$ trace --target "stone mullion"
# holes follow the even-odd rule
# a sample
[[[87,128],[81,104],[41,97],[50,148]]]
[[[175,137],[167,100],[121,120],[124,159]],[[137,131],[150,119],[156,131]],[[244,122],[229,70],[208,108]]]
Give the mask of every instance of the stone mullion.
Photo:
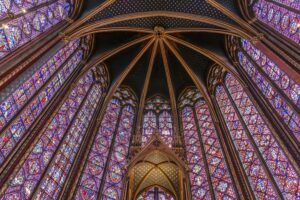
[[[9,10],[8,15],[8,16],[0,20],[0,24],[2,24],[2,25],[12,20],[20,17],[27,14],[28,13],[33,12],[45,6],[47,6],[57,1],[55,0],[51,0],[53,1],[43,3],[34,7],[27,9],[26,12],[22,12],[22,10],[20,10],[20,13],[19,13],[15,15],[15,14],[10,12]]]
[[[106,161],[105,166],[103,170],[103,174],[101,180],[101,181],[97,195],[97,199],[100,200],[104,199],[103,198],[103,191],[107,175],[108,171],[109,163],[110,165],[111,158],[114,148],[116,136],[117,134],[121,119],[124,107],[125,106],[122,106],[120,112],[119,110],[119,115],[117,121],[113,135],[112,140],[109,151]]]
[[[14,149],[10,154],[6,162],[2,164],[0,174],[0,187],[2,187],[16,167],[18,167],[25,157],[27,149],[31,149],[32,145],[40,133],[44,126],[47,122],[49,118],[55,114],[63,103],[63,99],[70,93],[69,87],[79,73],[81,67],[81,63],[69,77],[62,86],[53,97],[50,101],[46,108],[43,110],[39,116],[27,131],[29,134],[24,134],[23,138]],[[1,192],[3,190],[0,190],[0,194]]]
[[[224,138],[220,136],[223,135],[220,127],[220,123],[218,114],[216,110],[211,110],[209,106],[208,107],[209,113],[212,119],[213,126],[215,127],[216,135],[220,145],[221,150],[224,156],[225,162],[226,163],[229,170],[229,173],[232,180],[233,186],[235,190],[236,196],[239,196],[239,193],[241,196],[241,190],[239,185],[244,183],[242,183],[238,182],[237,174],[234,168],[234,166],[232,166],[232,160],[233,156],[231,154],[230,149],[231,148],[226,146],[226,142],[224,142],[229,140]],[[214,104],[214,101],[212,97],[210,97],[212,100],[212,104]],[[211,114],[215,112],[217,114]],[[216,108],[217,108],[217,106],[213,106]],[[238,189],[239,187],[239,191]]]
[[[229,91],[228,90],[227,86],[223,83],[222,85],[223,85],[224,90],[226,93],[230,101],[231,105],[232,105],[245,132],[248,137],[248,138],[252,145],[258,158],[261,162],[262,164],[267,177],[268,177],[271,182],[276,193],[281,199],[284,199],[280,190],[277,185],[275,180],[272,174],[267,166],[268,166],[260,152],[259,149],[256,144],[245,122],[244,121],[242,116]]]
[[[279,94],[283,97],[288,104],[288,105],[292,107],[294,111],[300,114],[300,109],[296,106],[294,102],[292,102],[288,96],[282,91],[276,83],[272,80],[271,79],[261,67],[249,56],[247,52],[245,52],[242,48],[241,50],[248,59],[259,73],[269,82],[272,87],[276,89]],[[244,69],[243,69],[244,71],[246,70]],[[251,80],[251,81],[255,82],[252,80]],[[255,85],[257,84],[255,83],[254,83]],[[256,87],[259,89],[257,86]],[[248,74],[247,72],[246,74]]]
[[[67,177],[66,178],[64,185],[58,197],[58,199],[66,199],[70,198],[71,194],[75,194],[74,191],[69,191],[73,188],[76,188],[77,184],[86,162],[91,148],[87,147],[89,146],[89,141],[93,141],[94,144],[94,140],[93,136],[98,132],[98,119],[103,102],[105,93],[103,93],[101,98],[97,105],[97,107],[91,119],[92,119],[87,130],[77,154],[75,158],[69,173]]]
[[[42,54],[49,50],[56,44],[60,41],[60,37],[56,37],[44,46],[37,52],[25,61],[23,62],[19,65],[17,65],[11,69],[8,69],[6,72],[2,73],[0,71],[0,90],[5,88],[11,82],[20,74],[26,70],[27,68],[31,67],[33,63],[39,59]]]
[[[238,0],[238,5],[241,11],[241,13],[244,19],[246,19],[249,24],[251,24],[253,19],[256,19],[254,14],[249,4],[248,0],[240,0],[239,2]],[[252,5],[257,2],[257,0],[253,0],[253,1]]]
[[[159,126],[160,124],[159,121],[159,117],[161,113],[162,115],[162,111],[161,109],[159,113],[157,113],[154,111],[153,111],[156,117],[156,128],[158,132],[160,128]],[[152,133],[152,136],[154,133],[156,132]],[[156,131],[155,129],[154,131]]]
[[[286,124],[282,123],[281,117],[279,115],[274,109],[273,107],[263,94],[261,92],[257,85],[253,83],[253,82],[243,68],[240,66],[241,67],[237,67],[237,69],[242,77],[246,84],[246,86],[243,86],[246,91],[250,94],[249,98],[253,99],[257,104],[263,115],[267,120],[266,122],[268,123],[270,127],[274,128],[276,133],[280,138],[281,141],[283,141],[285,146],[289,148],[286,149],[290,152],[289,153],[293,155],[293,158],[300,162],[300,145],[298,141],[295,137],[293,133],[291,133],[289,128],[288,128]],[[238,65],[238,62],[234,64]]]
[[[261,40],[263,41],[276,52],[277,56],[281,57],[283,60],[287,60],[289,62],[299,71],[300,69],[299,65],[300,59],[299,54],[300,52],[298,47],[297,46],[296,42],[283,35],[282,35],[278,32],[262,22],[258,20],[257,20],[251,25],[257,29],[265,35],[265,37]],[[272,48],[272,44],[276,46]]]
[[[134,141],[133,141],[134,139],[135,131],[137,127],[138,126],[136,122],[137,122],[137,115],[136,117],[137,110],[140,108],[136,108],[136,110],[134,112],[134,117],[133,122],[132,129],[129,142],[127,157],[128,160],[129,158],[130,150],[131,146]]]
[[[47,30],[18,48],[4,57],[0,60],[0,65],[6,67],[10,65],[15,65],[25,60],[33,54],[37,53],[41,55],[47,51],[41,52],[39,52],[39,49],[43,48],[43,46],[47,45],[48,42],[51,42],[55,36],[57,36],[59,32],[66,28],[68,24],[65,20],[63,20]],[[22,60],[18,61],[20,56],[22,55],[22,57],[24,53],[26,55]]]
[[[81,111],[84,104],[87,100],[87,98],[91,92],[94,84],[96,83],[92,83],[89,88],[78,108],[75,113],[74,117],[73,118],[70,122],[64,134],[54,152],[51,158],[43,172],[38,183],[35,187],[30,196],[29,199],[36,199],[37,193],[37,189],[41,187],[42,182],[43,178],[47,175],[48,170],[50,166],[54,161],[54,158],[62,145],[63,145],[64,141],[68,134],[75,121],[77,118],[77,116],[80,112]],[[34,147],[34,144],[33,145]]]
[[[130,151],[131,145],[133,141],[132,141],[134,137],[134,131],[136,130],[137,124],[135,123],[137,120],[136,112],[138,109],[137,107],[137,110],[134,111],[134,116],[133,125],[130,136],[129,144],[128,148],[127,157],[126,155],[127,162],[129,161]],[[126,196],[127,186],[128,186],[127,184],[126,173],[124,173],[124,178],[123,178],[121,197],[120,199],[124,199]],[[125,172],[127,172],[127,167],[125,164]]]
[[[276,5],[280,7],[282,7],[286,9],[295,13],[300,14],[300,11],[296,9],[291,7],[284,4],[282,4],[278,2],[271,0],[266,0],[264,1],[269,2]]]
[[[180,114],[178,115],[179,121],[179,131],[181,132],[180,136],[181,142],[183,144],[185,144],[184,137],[183,127],[182,123],[183,119],[182,121],[182,115],[183,109],[180,108],[178,113]],[[186,189],[189,193],[189,198],[192,199],[191,184],[190,184],[191,182],[189,174],[191,172],[187,172],[187,176],[185,177],[186,181],[186,183],[188,186],[189,190],[187,190],[187,187]],[[186,145],[182,145],[183,153],[184,157],[187,158],[186,149]]]
[[[290,149],[291,146],[290,145],[287,147],[282,141],[280,137],[280,130],[279,130],[275,128],[274,127],[272,123],[270,123],[269,119],[261,109],[262,108],[258,105],[256,100],[252,95],[248,87],[245,87],[244,89],[246,94],[253,103],[259,114],[260,114],[267,126],[268,127],[275,138],[275,142],[276,141],[281,145],[279,145],[282,149],[287,155],[288,158],[292,165],[299,174],[300,174],[300,160],[299,158],[300,154],[296,155],[294,155],[294,153],[289,151],[288,149]],[[278,133],[279,131],[279,135]],[[256,106],[257,105],[259,106]]]
[[[286,47],[285,45],[289,45],[285,42],[283,44],[278,41],[280,40],[276,38],[271,36],[272,33],[268,34],[268,38],[265,38],[262,40],[265,45],[274,52],[276,52],[276,56],[280,57],[283,60],[288,64],[290,68],[299,73],[300,73],[300,55],[299,57],[300,52],[297,48],[297,51],[295,48],[291,49]]]
[[[96,139],[97,134],[99,129],[101,125],[101,123],[104,117],[104,114],[101,114],[101,109],[102,109],[106,93],[104,95],[103,93],[103,98],[101,101],[101,105],[99,109],[100,109],[95,123],[96,123],[91,135],[90,138],[87,139],[87,144],[86,142],[85,148],[82,149],[83,152],[79,154],[79,163],[77,169],[76,168],[77,172],[74,175],[70,180],[72,183],[71,185],[67,187],[60,197],[60,199],[69,199],[69,200],[73,199],[78,185],[78,181],[80,181],[81,175],[83,171],[85,166],[86,166],[88,157],[92,149],[92,147]],[[69,195],[72,194],[74,195]]]
[[[209,186],[209,188],[211,199],[216,199],[212,182],[209,170],[209,168],[208,164],[205,150],[202,137],[201,134],[200,128],[198,122],[199,119],[198,118],[195,109],[194,105],[192,108],[193,116],[194,114],[194,119],[193,119],[196,126],[197,133],[198,139],[200,143],[200,145],[203,161],[205,168],[205,170]]]
[[[46,81],[35,93],[32,97],[28,100],[26,102],[19,111],[17,111],[14,117],[10,119],[6,125],[2,128],[3,131],[8,128],[8,127],[22,112],[35,98],[39,96],[40,92],[45,88],[45,86],[49,84],[52,80],[63,68],[76,53],[80,48],[80,46],[62,63],[62,64]],[[43,63],[41,66],[44,65]]]
[[[251,187],[251,185],[244,170],[243,165],[241,159],[240,161],[239,153],[236,149],[232,139],[226,123],[218,103],[214,96],[212,96],[212,102],[214,105],[216,109],[216,117],[220,119],[219,123],[213,123],[215,124],[217,129],[217,133],[221,140],[221,146],[223,146],[225,150],[226,148],[226,153],[224,152],[228,160],[228,163],[231,170],[230,171],[234,173],[233,180],[235,181],[235,185],[238,189],[239,196],[243,199],[246,200],[250,199],[252,200],[256,199],[256,198]],[[219,134],[219,133],[223,133],[224,134]]]

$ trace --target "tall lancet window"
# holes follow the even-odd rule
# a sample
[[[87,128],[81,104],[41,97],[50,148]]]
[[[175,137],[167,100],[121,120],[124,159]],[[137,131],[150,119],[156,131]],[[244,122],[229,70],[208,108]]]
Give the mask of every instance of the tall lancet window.
[[[192,199],[213,199],[214,196],[217,199],[236,199],[236,194],[231,175],[227,166],[226,160],[220,143],[218,134],[213,123],[208,106],[196,88],[189,88],[181,95],[179,102],[181,113],[182,126],[187,159],[190,170],[189,175],[192,195]]]
[[[37,1],[29,0],[0,0],[0,21],[2,25],[0,28],[0,59],[7,55],[24,44],[30,41],[53,26],[59,23],[69,15],[73,2],[74,1],[68,0],[56,0],[52,1],[44,0]],[[9,16],[14,16],[14,19],[10,20]]]
[[[258,0],[251,4],[252,8],[256,15],[257,19],[267,25],[274,30],[286,37],[290,39],[299,45],[300,41],[300,25],[299,27],[300,19],[300,0]]]
[[[157,131],[159,132],[161,137],[164,141],[166,144],[171,145],[172,141],[173,130],[172,121],[171,107],[168,101],[163,98],[163,97],[157,95],[153,97],[149,99],[148,99],[145,105],[143,120],[142,137],[142,144],[145,145],[150,139],[153,134]]]
[[[300,142],[300,83],[290,77],[278,66],[261,51],[254,46],[249,41],[242,39],[241,42],[241,46],[237,45],[237,55],[240,64],[245,71],[256,85],[257,87],[265,97],[269,103],[274,109],[281,118],[282,120],[287,126],[293,137]]]
[[[90,123],[91,118],[94,114],[97,105],[102,97],[103,92],[106,88],[99,84],[95,84],[92,71],[90,70],[78,81],[62,103],[54,112],[52,116],[38,135],[37,138],[27,151],[24,158],[15,169],[8,181],[8,185],[0,196],[1,199],[56,199],[58,196],[63,186],[74,161],[75,156],[78,152],[84,137],[87,133],[87,129]],[[103,76],[107,76],[105,73]]]
[[[216,87],[216,99],[229,131],[232,140],[236,149],[245,172],[251,187],[257,199],[276,199],[280,196],[286,199],[299,199],[300,195],[300,179],[299,175],[293,166],[291,162],[262,116],[242,86],[231,74],[227,73],[223,84]]]
[[[108,105],[97,133],[94,139],[93,145],[89,152],[88,158],[85,164],[83,171],[79,180],[75,194],[75,199],[83,199],[81,200],[89,199],[93,200],[102,197],[103,199],[118,200],[121,198],[121,194],[125,172],[124,167],[127,161],[127,155],[128,153],[130,140],[133,128],[133,124],[135,116],[137,100],[130,90],[126,88],[119,88]]]
[[[17,78],[11,86],[9,86],[9,92],[2,91],[0,92],[2,99],[0,105],[0,165],[28,131],[33,123],[47,106],[73,72],[77,67],[83,57],[83,51],[82,46],[84,42],[77,38],[76,40],[72,41],[61,48],[51,57],[38,65],[34,65],[27,70]]]

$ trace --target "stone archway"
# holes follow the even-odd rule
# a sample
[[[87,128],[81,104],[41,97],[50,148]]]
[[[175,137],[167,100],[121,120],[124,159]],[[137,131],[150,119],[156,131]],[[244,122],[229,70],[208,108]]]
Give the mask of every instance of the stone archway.
[[[190,196],[189,191],[185,188],[188,188],[188,183],[187,179],[188,175],[187,170],[188,169],[183,159],[178,156],[174,151],[163,142],[158,134],[154,134],[152,138],[147,145],[138,152],[130,161],[127,169],[126,184],[126,189],[124,192],[124,200],[136,200],[141,193],[146,190],[152,187],[157,187],[162,189],[173,196],[175,200],[189,200]]]

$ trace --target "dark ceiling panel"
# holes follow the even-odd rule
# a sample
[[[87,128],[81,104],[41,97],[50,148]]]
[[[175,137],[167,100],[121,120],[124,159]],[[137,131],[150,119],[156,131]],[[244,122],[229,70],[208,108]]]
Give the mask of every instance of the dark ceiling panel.
[[[217,28],[216,26],[205,23],[202,23],[190,20],[168,17],[149,17],[145,18],[140,18],[132,20],[129,20],[112,24],[103,27],[132,27],[147,28],[154,29],[155,26],[160,26],[166,28],[164,29],[171,28],[200,28],[198,27],[207,28]]]
[[[105,61],[106,64],[110,75],[111,81],[112,82],[116,80],[116,79],[128,65],[135,57],[141,49],[145,44],[138,44],[123,51]]]
[[[223,34],[211,33],[191,32],[189,33],[181,33],[180,35],[176,35],[179,37],[184,40],[202,47],[207,47],[211,49],[216,49],[216,50],[224,46],[224,36]]]
[[[180,94],[183,89],[184,88],[188,86],[194,85],[194,84],[192,80],[186,72],[182,65],[181,65],[176,57],[171,52],[167,50],[167,57],[168,59],[172,81],[173,84],[176,97],[176,101],[177,100]],[[167,47],[165,48],[167,49]]]
[[[117,0],[117,1],[90,19],[87,23],[93,22],[104,19],[111,18],[111,17],[125,14],[138,12],[157,11],[170,11],[187,13],[210,17],[221,20],[224,20],[230,23],[234,23],[233,21],[221,12],[213,7],[204,0],[147,0],[143,1],[139,0]]]
[[[206,78],[209,67],[213,64],[213,61],[212,61],[203,55],[200,54],[191,49],[181,45],[178,45],[177,47],[179,51],[187,63],[192,69],[200,79],[202,79],[204,83],[206,82]]]
[[[101,33],[95,34],[95,46],[94,54],[97,55],[98,55],[109,50],[111,50],[129,42],[145,35],[146,34],[139,34],[131,32],[104,32],[106,33]]]
[[[169,95],[166,78],[162,60],[160,54],[158,54],[156,58],[156,60],[153,69],[150,81],[150,83],[148,91],[147,98],[151,97],[156,94],[160,94],[169,99]]]
[[[217,11],[212,9],[205,1],[193,0],[181,1],[175,0],[160,0],[142,1],[132,0],[128,1],[122,0],[118,0],[102,13],[98,15],[99,19],[122,14],[140,11],[163,10],[169,10],[210,16],[221,19],[226,20],[219,15]],[[167,29],[169,28],[214,27],[204,23],[169,17],[148,17],[116,23],[107,27],[144,27],[152,29],[156,26],[161,26]],[[224,35],[212,33],[182,33],[171,35],[187,41],[191,43],[205,48],[219,55],[225,56],[224,43]],[[96,33],[95,54],[97,55],[131,41],[145,35],[137,32],[123,32]],[[177,44],[177,49],[181,55],[194,71],[201,80],[205,83],[208,70],[213,63],[213,61],[189,48]],[[169,98],[169,93],[163,64],[160,51],[158,51],[151,76],[147,97],[159,94]],[[166,47],[171,76],[176,97],[177,99],[183,89],[194,84],[192,80],[181,65],[175,56]],[[150,48],[125,79],[122,84],[131,87],[138,97],[141,95],[148,67],[151,52]],[[135,45],[135,46],[125,50],[112,57],[105,62],[108,67],[112,81],[118,76],[141,49],[141,45]],[[234,6],[229,2],[227,6]]]
[[[150,48],[143,56],[137,64],[132,70],[126,78],[122,84],[126,85],[132,88],[133,90],[136,94],[138,98],[140,98],[143,88],[145,79],[149,64],[152,48]]]
[[[107,0],[82,0],[84,1],[83,6],[83,14],[81,15],[84,15],[93,9],[97,7],[97,6],[102,4],[102,3],[106,1]]]
[[[216,0],[217,2],[221,4],[228,9],[234,13],[240,16],[241,18],[242,16],[238,7],[238,1],[234,0]]]

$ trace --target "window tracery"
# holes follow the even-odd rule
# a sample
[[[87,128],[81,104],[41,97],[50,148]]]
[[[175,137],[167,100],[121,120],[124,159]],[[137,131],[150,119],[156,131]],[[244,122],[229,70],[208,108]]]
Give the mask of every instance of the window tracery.
[[[171,145],[172,141],[173,130],[171,108],[169,102],[162,97],[157,95],[147,100],[145,106],[143,119],[142,138],[142,145],[145,145],[150,139],[153,133],[158,130],[161,135],[161,137],[164,141],[166,144]]]
[[[216,87],[216,99],[226,123],[228,130],[236,148],[249,181],[256,198],[263,198],[268,199],[272,198],[277,199],[279,193],[286,199],[295,199],[299,198],[300,179],[299,175],[292,164],[263,118],[241,85],[231,74],[227,73],[225,76],[225,83]],[[273,177],[275,181],[272,180]]]
[[[2,24],[2,27],[0,27],[0,59],[11,53],[13,51],[36,37],[64,19],[69,15],[72,5],[72,1],[67,0],[63,0],[51,1],[48,0],[49,4],[41,4],[45,5],[31,12],[26,13],[11,20],[6,23]],[[4,17],[10,12],[17,13],[23,10],[27,7],[33,7],[46,1],[47,0],[39,1],[26,1],[0,0],[0,19]]]
[[[273,1],[265,0],[259,0],[253,4],[252,8],[255,13],[257,18],[262,22],[278,32],[284,36],[292,40],[298,45],[300,41],[300,16],[299,12],[300,8],[300,1],[298,0],[288,1],[290,0],[271,0]]]
[[[72,41],[56,52],[56,54],[45,63],[40,66],[33,74],[33,75],[23,82],[2,101],[0,105],[0,140],[2,141],[0,144],[0,162],[1,164],[24,135],[33,123],[39,116],[46,107],[50,101],[68,78],[76,68],[83,57],[83,51],[81,48],[81,39],[77,39]]]
[[[124,172],[124,168],[127,161],[127,157],[132,130],[134,117],[135,117],[136,99],[131,92],[124,88],[118,89],[113,98],[108,105],[101,124],[90,152],[76,190],[76,199],[96,199],[101,195],[105,199],[119,199],[121,194],[123,184]],[[103,188],[100,187],[102,183]]]
[[[4,192],[0,197],[4,199],[8,199],[12,198],[19,199],[30,199],[34,194],[36,198],[57,198],[67,176],[76,154],[79,148],[97,104],[101,98],[103,89],[101,85],[93,84],[93,76],[91,70],[77,82],[75,87],[70,93],[63,103],[49,120],[32,146],[29,150],[17,171],[9,178],[8,186]]]
[[[235,53],[237,56],[238,61],[242,68],[248,75],[249,77],[255,84],[260,91],[282,120],[287,126],[292,136],[296,140],[300,141],[300,118],[299,114],[300,102],[300,84],[288,75],[277,65],[261,51],[248,41],[242,38],[240,42],[233,40],[233,45],[234,43],[236,49]]]
[[[199,92],[196,88],[190,88],[184,92],[179,101],[179,105],[181,110],[181,119],[188,164],[191,171],[190,174],[191,190],[193,199],[201,199],[212,198],[212,194],[210,194],[210,187],[212,187],[216,199],[223,199],[225,198],[232,199],[236,198],[235,188],[227,166],[223,151],[215,128],[210,113],[209,108]]]

